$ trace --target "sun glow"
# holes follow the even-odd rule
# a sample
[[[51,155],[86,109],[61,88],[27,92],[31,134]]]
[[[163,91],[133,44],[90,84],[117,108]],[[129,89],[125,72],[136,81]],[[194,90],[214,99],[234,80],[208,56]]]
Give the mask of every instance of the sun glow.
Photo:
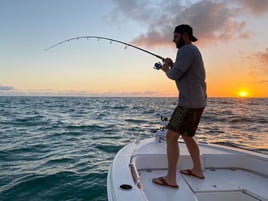
[[[248,95],[249,94],[245,91],[240,91],[239,94],[240,97],[247,97]]]

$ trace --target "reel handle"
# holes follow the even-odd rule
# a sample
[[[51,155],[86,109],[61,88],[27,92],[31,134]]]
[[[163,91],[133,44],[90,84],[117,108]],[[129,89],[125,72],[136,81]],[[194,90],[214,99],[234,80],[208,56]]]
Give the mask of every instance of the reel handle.
[[[159,70],[163,67],[162,66],[161,62],[156,62],[158,63],[155,63],[153,68],[157,70]]]

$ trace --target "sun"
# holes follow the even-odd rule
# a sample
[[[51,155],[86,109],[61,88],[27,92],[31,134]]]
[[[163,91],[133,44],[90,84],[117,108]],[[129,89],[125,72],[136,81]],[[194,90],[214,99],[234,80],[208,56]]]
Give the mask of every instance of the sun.
[[[247,97],[248,95],[249,94],[245,91],[240,91],[239,94],[240,97]]]

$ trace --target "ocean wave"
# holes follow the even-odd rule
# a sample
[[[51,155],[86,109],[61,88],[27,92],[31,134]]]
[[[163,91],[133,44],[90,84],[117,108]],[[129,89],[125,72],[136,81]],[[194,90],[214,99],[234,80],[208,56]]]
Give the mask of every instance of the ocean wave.
[[[98,193],[103,192],[105,185],[105,174],[92,174],[82,175],[75,172],[69,171],[62,171],[52,174],[48,175],[44,175],[32,174],[22,177],[18,180],[14,181],[12,185],[5,186],[1,191],[1,201],[14,200],[51,200],[87,200],[87,199],[91,200],[102,199],[103,195]]]
[[[247,123],[251,122],[251,123],[255,121],[253,118],[251,118],[240,116],[234,116],[228,119],[230,120],[227,120],[231,123]]]
[[[111,143],[104,143],[100,144],[96,144],[95,146],[95,149],[99,149],[97,150],[105,152],[109,153],[112,153],[120,150],[124,145],[125,144],[121,143],[117,145],[115,145]]]
[[[123,120],[129,123],[133,123],[137,124],[146,123],[147,121],[142,118],[136,119],[138,118],[133,119],[135,118],[128,118],[130,119],[126,118],[128,119]]]
[[[96,125],[98,124],[95,124],[91,125],[68,125],[66,126],[66,130],[72,130],[87,131],[97,131],[95,132],[101,131],[106,128],[104,127],[106,126]]]

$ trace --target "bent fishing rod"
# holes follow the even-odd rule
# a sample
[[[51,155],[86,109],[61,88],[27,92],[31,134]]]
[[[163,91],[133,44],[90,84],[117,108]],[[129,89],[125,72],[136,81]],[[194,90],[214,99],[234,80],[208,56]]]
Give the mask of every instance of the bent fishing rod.
[[[110,38],[98,36],[79,36],[81,37],[76,37],[65,40],[55,44],[45,49],[45,51],[47,51],[51,49],[64,43],[69,42],[74,40],[85,39],[94,39],[103,40],[107,40],[111,42],[114,42],[119,43],[125,45],[126,45],[125,48],[128,47],[128,46],[139,50],[154,56],[164,61],[164,57],[161,56],[156,54],[149,51],[136,46],[129,43],[128,43],[118,40]],[[159,66],[161,65],[160,63],[156,63],[154,67],[154,68],[158,70],[162,67]]]

